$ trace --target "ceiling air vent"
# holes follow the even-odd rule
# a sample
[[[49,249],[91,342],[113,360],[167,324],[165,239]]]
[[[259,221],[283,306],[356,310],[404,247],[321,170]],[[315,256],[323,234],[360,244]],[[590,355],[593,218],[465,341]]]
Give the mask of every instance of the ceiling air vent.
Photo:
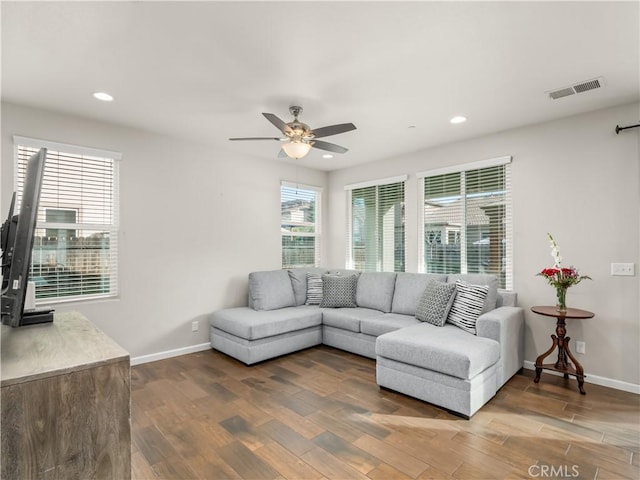
[[[564,97],[600,88],[605,85],[603,76],[597,78],[578,83],[571,86],[565,87],[551,91],[546,92],[549,97],[550,98],[555,100]]]
[[[570,88],[565,88],[558,90],[548,92],[548,94],[553,100],[558,99],[567,96],[576,94],[573,88],[569,87]]]
[[[601,84],[600,79],[593,79],[573,86],[573,87],[576,92],[577,93],[581,93],[590,90],[596,89],[601,87]]]

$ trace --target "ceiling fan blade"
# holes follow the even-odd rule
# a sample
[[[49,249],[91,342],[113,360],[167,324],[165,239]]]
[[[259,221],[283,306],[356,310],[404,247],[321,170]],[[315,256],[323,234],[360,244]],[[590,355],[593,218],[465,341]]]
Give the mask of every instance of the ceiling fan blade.
[[[312,147],[332,152],[337,153],[345,153],[349,150],[347,148],[334,144],[327,142],[318,140],[314,140],[311,142]]]
[[[274,114],[270,113],[264,113],[263,111],[263,116],[268,120],[281,131],[285,134],[293,134],[292,129],[282,120]]]
[[[286,158],[287,156],[286,152],[281,147],[280,151],[279,149],[278,158]]]
[[[233,138],[229,138],[229,140],[234,141],[255,140],[272,140],[281,141],[282,139],[278,137],[235,137]]]
[[[318,138],[344,133],[356,129],[356,126],[352,123],[345,123],[343,124],[339,124],[323,127],[316,129],[312,130],[313,135]]]

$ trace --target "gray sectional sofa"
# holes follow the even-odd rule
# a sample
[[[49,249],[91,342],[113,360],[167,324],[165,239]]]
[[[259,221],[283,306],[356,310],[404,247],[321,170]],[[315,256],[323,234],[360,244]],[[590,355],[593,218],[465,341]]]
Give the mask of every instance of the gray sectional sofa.
[[[524,359],[524,310],[516,306],[517,293],[498,289],[496,276],[475,274],[461,275],[368,272],[316,269],[292,269],[250,273],[248,306],[215,311],[210,318],[211,347],[249,365],[316,345],[323,344],[375,359],[378,385],[430,402],[468,418],[495,395],[498,389],[522,368]],[[416,310],[428,284],[432,281],[451,283],[461,280],[469,284],[486,286],[488,290],[475,324],[475,335],[449,323],[439,326],[416,319]],[[353,307],[344,308],[323,308],[317,305],[307,305],[307,273],[328,274],[344,277],[356,275]]]

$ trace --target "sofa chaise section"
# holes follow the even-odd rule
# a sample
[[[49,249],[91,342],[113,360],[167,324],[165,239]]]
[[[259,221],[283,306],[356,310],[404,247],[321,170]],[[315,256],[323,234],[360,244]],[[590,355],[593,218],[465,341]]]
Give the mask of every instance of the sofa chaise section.
[[[517,297],[514,292],[498,290],[496,294],[496,307],[479,316],[476,323],[477,335],[472,335],[450,324],[440,327],[424,323],[382,335],[376,341],[376,366],[377,382],[380,386],[409,395],[440,406],[468,418],[492,398],[500,387],[522,368],[524,360],[524,311],[515,305]]]
[[[377,381],[379,385],[415,397],[451,410],[468,417],[495,395],[497,388],[496,374],[498,361],[500,357],[500,345],[495,340],[473,336],[452,325],[437,327],[427,323],[421,323],[380,336],[376,344],[376,365]]]
[[[306,348],[322,344],[322,312],[317,306],[298,306],[296,307],[287,307],[275,310],[257,311],[247,307],[232,308],[219,311],[213,313],[210,320],[211,329],[210,334],[212,347],[248,365]]]

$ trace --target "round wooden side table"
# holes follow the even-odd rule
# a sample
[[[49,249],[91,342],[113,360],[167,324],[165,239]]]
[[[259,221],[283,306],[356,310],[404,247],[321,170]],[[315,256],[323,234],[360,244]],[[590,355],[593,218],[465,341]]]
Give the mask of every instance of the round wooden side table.
[[[550,349],[541,355],[537,357],[535,365],[537,371],[533,382],[538,383],[543,369],[553,370],[564,374],[564,378],[568,379],[570,374],[576,376],[580,393],[584,395],[585,393],[583,386],[585,377],[583,367],[572,354],[569,347],[570,337],[565,337],[566,331],[565,319],[586,319],[594,317],[594,313],[584,310],[573,308],[567,308],[566,312],[561,312],[554,306],[535,306],[530,308],[534,313],[545,316],[556,318],[556,335],[551,334],[552,344]],[[544,364],[544,359],[550,355],[557,347],[558,353],[557,361],[553,363]],[[569,360],[573,361],[573,366]]]

